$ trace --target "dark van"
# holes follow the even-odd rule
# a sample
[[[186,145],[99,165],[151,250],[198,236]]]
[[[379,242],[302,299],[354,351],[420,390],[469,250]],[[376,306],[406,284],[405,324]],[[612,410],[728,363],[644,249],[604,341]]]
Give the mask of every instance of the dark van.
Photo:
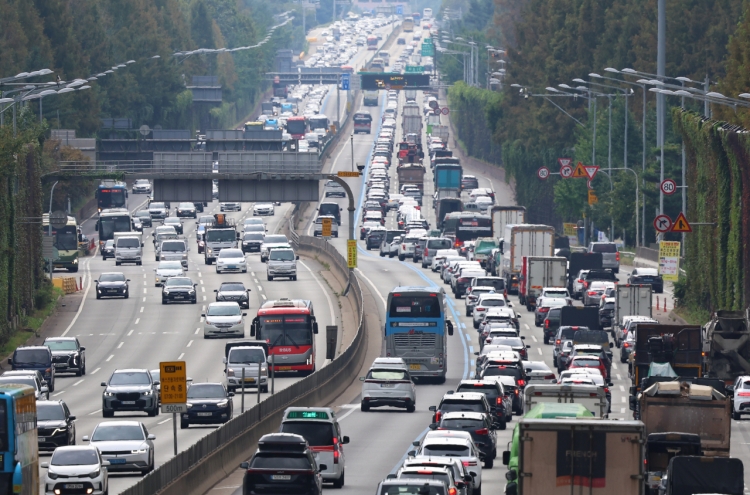
[[[342,209],[337,203],[333,202],[321,202],[318,209],[319,213],[318,216],[330,215],[334,217],[338,225],[341,225],[341,213]]]
[[[30,370],[39,371],[42,375],[47,384],[49,391],[53,393],[55,386],[55,375],[52,352],[48,346],[21,346],[14,351],[13,357],[8,359],[8,363],[12,366],[12,370]]]

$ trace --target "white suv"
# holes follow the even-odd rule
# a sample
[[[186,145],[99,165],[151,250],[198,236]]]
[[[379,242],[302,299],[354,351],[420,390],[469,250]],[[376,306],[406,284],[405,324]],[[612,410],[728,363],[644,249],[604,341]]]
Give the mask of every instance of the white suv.
[[[426,231],[414,229],[409,232],[401,241],[398,247],[398,257],[400,261],[404,261],[406,257],[412,258],[414,253],[415,247],[420,238],[426,235]]]
[[[269,251],[267,266],[267,280],[272,281],[276,277],[288,277],[290,280],[297,281],[297,266],[296,262],[299,258],[291,248],[276,248]]]
[[[366,412],[372,407],[389,406],[403,408],[410,413],[415,411],[416,397],[416,388],[408,371],[405,367],[401,367],[396,363],[384,363],[379,365],[376,361],[365,377],[359,377],[363,384],[361,398],[361,411]]]

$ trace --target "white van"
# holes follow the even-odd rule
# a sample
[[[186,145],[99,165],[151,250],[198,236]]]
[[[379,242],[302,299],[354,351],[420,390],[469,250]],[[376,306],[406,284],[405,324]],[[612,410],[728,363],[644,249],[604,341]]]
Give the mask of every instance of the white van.
[[[142,265],[143,246],[142,239],[142,233],[138,232],[129,232],[125,233],[114,233],[115,255],[116,265],[119,266],[123,263],[134,263],[137,265]]]

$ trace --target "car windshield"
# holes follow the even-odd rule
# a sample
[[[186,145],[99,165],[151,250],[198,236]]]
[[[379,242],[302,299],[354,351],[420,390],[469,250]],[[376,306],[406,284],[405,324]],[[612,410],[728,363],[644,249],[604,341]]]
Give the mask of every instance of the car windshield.
[[[311,464],[307,457],[303,455],[296,455],[287,453],[281,454],[268,453],[268,454],[258,453],[252,460],[250,464],[250,468],[259,469],[288,470],[311,470]]]
[[[457,430],[472,431],[484,428],[485,426],[484,421],[480,419],[470,418],[453,418],[449,419],[443,419],[440,424],[440,427],[449,430]]]
[[[396,484],[383,485],[379,495],[445,495],[446,491],[444,486],[436,486],[432,485],[428,486],[428,490],[424,490],[424,485],[420,484],[412,484],[394,485]]]
[[[234,291],[245,292],[246,290],[243,284],[241,283],[225,283],[220,286],[219,292],[232,291]]]
[[[332,423],[317,421],[286,421],[281,423],[281,433],[287,433],[301,435],[308,441],[309,445],[314,447],[321,446],[330,446],[334,444],[333,439],[336,435]]]
[[[42,401],[37,403],[37,421],[63,421],[65,418],[63,407],[59,403]]]
[[[56,449],[50,461],[50,465],[63,466],[94,465],[99,463],[99,457],[95,449],[76,449],[72,450],[60,449]]]
[[[153,202],[149,205],[149,209],[164,209],[165,207],[165,203],[161,202]]]
[[[178,208],[183,209],[187,209],[194,208],[194,205],[191,203],[180,203],[178,207]]]
[[[481,306],[488,307],[503,307],[507,306],[505,300],[500,298],[487,298],[480,301]]]
[[[158,269],[160,270],[164,269],[169,270],[182,270],[182,266],[181,262],[177,261],[163,261],[159,263]]]
[[[50,359],[49,351],[43,349],[17,349],[13,357],[16,367],[22,366],[25,364],[39,364],[43,365],[49,363]]]
[[[225,398],[226,394],[223,386],[218,384],[194,384],[188,388],[187,398],[192,399],[218,399]]]
[[[207,316],[236,316],[240,314],[240,310],[239,305],[235,304],[229,304],[227,305],[210,305],[208,309]]]
[[[272,261],[293,261],[295,258],[294,252],[290,250],[281,250],[275,249],[270,252],[269,259]]]
[[[228,229],[224,230],[206,230],[206,242],[232,242],[236,240],[236,232],[233,230]]]
[[[560,330],[560,334],[558,338],[562,340],[570,340],[574,338],[575,334],[578,330],[578,328],[568,327],[570,328],[564,328]]]
[[[117,247],[124,248],[136,248],[140,246],[140,241],[136,238],[120,238],[117,243]]]
[[[148,211],[142,210],[135,213],[135,216],[139,218],[150,218]]]
[[[617,249],[615,244],[594,244],[592,250],[593,253],[616,253]]]
[[[13,376],[15,377],[3,376],[5,377],[0,377],[0,384],[22,384],[30,386],[36,390],[38,389],[36,381],[33,378],[24,376],[20,377]]]
[[[492,366],[485,369],[482,374],[482,377],[491,376],[510,376],[516,379],[521,379],[522,377],[521,371],[517,368],[504,366],[492,367]]]
[[[193,284],[191,279],[182,277],[173,277],[167,279],[166,285],[167,287],[186,286],[192,286]]]
[[[144,434],[141,425],[116,425],[100,424],[93,433],[91,440],[92,442],[103,441],[116,441],[139,440],[144,440]]]
[[[431,472],[428,470],[420,470],[420,472],[414,473],[407,472],[403,473],[398,477],[401,479],[415,479],[432,480],[436,480],[443,481],[447,485],[449,485],[451,481],[449,476],[445,473],[437,472]]]
[[[126,280],[124,274],[118,273],[120,274],[109,273],[111,274],[101,274],[99,278],[100,283],[101,282],[123,282]]]
[[[244,258],[244,256],[241,250],[233,249],[225,249],[219,252],[219,258],[223,259],[240,258]]]
[[[77,348],[75,340],[69,340],[46,340],[44,344],[48,347],[53,351],[75,351]]]
[[[164,252],[182,252],[186,250],[185,243],[182,241],[166,241],[162,243],[161,250]]]
[[[167,224],[172,224],[177,225],[181,223],[180,219],[176,217],[167,217],[164,221],[163,223],[166,225]]]
[[[244,229],[246,233],[247,232],[265,232],[265,227],[262,225],[254,224],[250,224],[252,225],[246,225]]]
[[[243,237],[244,242],[245,241],[263,241],[265,236],[261,233],[246,233]]]
[[[133,385],[150,385],[151,382],[147,373],[143,372],[117,372],[112,375],[108,384],[114,386]]]
[[[480,401],[476,400],[454,400],[448,399],[443,401],[439,409],[444,412],[464,411],[481,412],[485,412],[484,404]]]
[[[531,362],[526,362],[525,361],[524,366],[527,370],[540,371],[550,371],[550,369],[545,363],[541,362],[533,362],[529,361]]]
[[[421,454],[425,456],[445,456],[464,457],[468,457],[471,455],[471,451],[469,447],[461,444],[441,444],[430,444],[423,446]]]
[[[387,370],[370,370],[367,375],[366,379],[379,380],[410,380],[405,370],[391,369]]]
[[[576,366],[597,367],[600,365],[600,360],[597,358],[584,356],[582,357],[578,357],[574,358],[573,362]]]
[[[266,244],[277,243],[288,243],[288,238],[284,235],[270,235],[265,237],[264,241]]]
[[[496,338],[492,340],[493,345],[505,345],[513,347],[523,347],[524,345],[522,339],[518,338],[506,337],[508,338]]]
[[[232,349],[229,355],[228,362],[232,364],[256,364],[265,362],[265,355],[263,349],[255,347],[257,348],[245,349]]]

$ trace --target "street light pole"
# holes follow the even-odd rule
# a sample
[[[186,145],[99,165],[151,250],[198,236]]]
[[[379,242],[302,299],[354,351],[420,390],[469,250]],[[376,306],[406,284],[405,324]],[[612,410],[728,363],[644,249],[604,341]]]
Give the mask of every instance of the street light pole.
[[[663,82],[665,74],[666,42],[666,0],[658,0],[658,23],[657,46],[657,75],[659,80]],[[664,135],[666,115],[665,114],[665,99],[663,94],[657,92],[657,106],[658,144],[660,147],[660,185],[664,180],[664,143],[665,135]],[[660,187],[659,196],[659,213],[663,214],[664,195]]]
[[[50,197],[49,207],[48,214],[48,235],[51,239],[52,235],[52,223],[51,219],[53,196],[54,190],[59,181],[57,181],[51,186]],[[50,281],[52,281],[53,275],[53,261],[52,256],[50,256],[49,265]]]

